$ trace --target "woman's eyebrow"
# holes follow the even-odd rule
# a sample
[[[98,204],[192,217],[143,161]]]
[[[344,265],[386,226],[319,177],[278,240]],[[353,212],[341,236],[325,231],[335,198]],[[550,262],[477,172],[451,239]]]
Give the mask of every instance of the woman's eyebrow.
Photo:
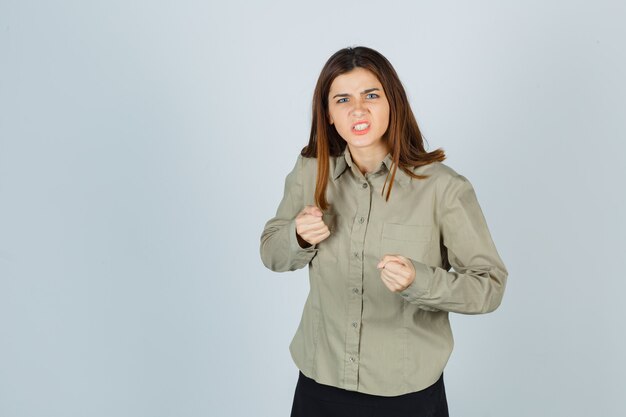
[[[376,88],[370,88],[362,91],[361,94],[367,94],[374,91],[380,91],[380,89],[375,87]],[[348,97],[351,95],[347,93],[340,93],[333,96],[333,99],[339,97]]]

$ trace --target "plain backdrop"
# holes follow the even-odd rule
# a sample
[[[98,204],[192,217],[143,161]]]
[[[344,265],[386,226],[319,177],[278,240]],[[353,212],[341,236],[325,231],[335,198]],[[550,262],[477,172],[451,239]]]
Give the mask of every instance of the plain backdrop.
[[[312,90],[324,62],[339,48],[364,44],[383,53],[398,71],[430,149],[441,147],[448,153],[447,164],[472,181],[499,251],[510,273],[502,307],[489,315],[451,315],[456,345],[445,374],[451,416],[626,416],[624,294],[626,139],[626,5],[620,1],[325,1],[60,1],[0,0],[0,417],[103,417],[288,416],[298,373],[288,351],[308,290],[307,269],[279,274],[265,269],[259,258],[259,239],[265,222],[274,215],[282,195],[285,178],[309,137]]]

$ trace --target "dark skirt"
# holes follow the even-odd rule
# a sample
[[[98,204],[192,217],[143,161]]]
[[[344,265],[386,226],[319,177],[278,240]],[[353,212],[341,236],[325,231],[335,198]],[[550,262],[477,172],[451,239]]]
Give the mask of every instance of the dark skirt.
[[[366,417],[448,417],[448,409],[443,378],[443,373],[438,381],[429,387],[419,391],[391,397],[372,395],[321,384],[299,372],[291,413],[291,417],[347,417],[351,416]]]

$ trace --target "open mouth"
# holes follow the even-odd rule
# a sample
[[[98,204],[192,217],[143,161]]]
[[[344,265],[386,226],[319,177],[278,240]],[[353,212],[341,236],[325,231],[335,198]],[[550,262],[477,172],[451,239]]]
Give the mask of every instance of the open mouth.
[[[352,129],[355,133],[360,134],[366,133],[369,129],[370,128],[370,124],[367,122],[361,122],[354,124],[352,127]]]

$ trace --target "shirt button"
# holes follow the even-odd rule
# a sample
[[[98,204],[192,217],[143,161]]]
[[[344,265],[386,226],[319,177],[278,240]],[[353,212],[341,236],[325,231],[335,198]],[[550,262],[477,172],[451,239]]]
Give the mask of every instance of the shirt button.
[[[357,328],[358,324],[357,322],[353,322],[352,325],[354,328]]]
[[[364,189],[368,187],[368,184],[367,183],[363,183],[362,186]]]
[[[351,357],[349,358],[350,362],[355,362],[355,358],[353,357]]]
[[[362,224],[364,221],[365,220],[364,217],[360,217],[359,222],[360,223]]]
[[[353,288],[353,292],[357,294],[359,293],[359,289],[357,288]]]

